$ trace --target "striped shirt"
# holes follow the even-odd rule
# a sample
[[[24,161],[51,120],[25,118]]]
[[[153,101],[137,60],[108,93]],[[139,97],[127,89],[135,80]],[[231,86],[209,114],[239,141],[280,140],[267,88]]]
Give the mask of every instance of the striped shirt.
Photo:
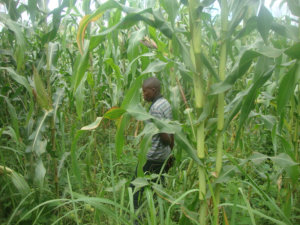
[[[150,149],[147,154],[147,159],[149,160],[161,162],[165,161],[168,157],[171,151],[171,149],[169,145],[164,145],[160,139],[160,135],[159,134],[155,134],[152,138],[152,145]],[[172,120],[172,109],[170,104],[165,98],[161,97],[152,103],[152,104],[150,108],[149,113],[153,116],[159,119],[167,119]]]

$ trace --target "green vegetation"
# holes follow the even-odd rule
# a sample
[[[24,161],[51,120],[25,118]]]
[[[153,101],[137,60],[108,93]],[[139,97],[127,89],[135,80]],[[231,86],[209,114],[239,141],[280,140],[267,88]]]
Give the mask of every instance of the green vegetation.
[[[24,1],[0,0],[0,214],[0,224],[132,224],[137,220],[142,224],[161,225],[182,224],[300,224],[299,171],[300,125],[300,3],[296,0],[277,0],[291,12],[282,18],[274,17],[264,5],[264,1],[246,0],[241,1],[225,0],[138,0],[128,1],[58,0],[58,7],[50,11],[50,0],[32,0]],[[152,135],[161,131],[175,134],[174,155],[177,161],[166,176],[165,186],[150,181],[153,176],[141,176],[135,180],[131,180],[137,164],[140,172]],[[172,104],[174,121],[162,121],[154,118],[146,112],[148,105],[141,101],[141,84],[144,79],[154,75],[161,79],[164,95]],[[138,211],[133,210],[133,191],[129,186],[131,181],[139,188],[145,186],[144,203]],[[155,123],[144,125],[143,121],[151,118]]]

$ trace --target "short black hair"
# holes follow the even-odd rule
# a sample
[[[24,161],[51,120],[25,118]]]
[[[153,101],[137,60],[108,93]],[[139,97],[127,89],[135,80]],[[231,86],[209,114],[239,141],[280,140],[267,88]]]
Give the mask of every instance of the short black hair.
[[[160,79],[158,79],[155,77],[149,77],[151,78],[147,78],[145,81],[144,79],[143,86],[146,87],[154,88],[160,93],[161,88],[161,84],[159,80]]]

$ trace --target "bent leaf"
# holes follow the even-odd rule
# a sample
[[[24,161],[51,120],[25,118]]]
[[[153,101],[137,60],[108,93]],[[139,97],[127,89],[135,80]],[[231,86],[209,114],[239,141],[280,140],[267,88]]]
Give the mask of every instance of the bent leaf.
[[[297,83],[300,78],[300,65],[295,64],[292,68],[283,78],[281,82],[279,87],[279,91],[277,99],[277,109],[279,116],[284,110],[284,108],[287,104],[289,100],[293,94],[295,87]]]
[[[92,123],[88,125],[81,128],[81,130],[92,130],[97,128],[100,124],[103,118],[104,117],[97,117],[95,121]]]
[[[112,108],[105,113],[103,117],[111,120],[115,120],[120,118],[126,111],[127,110],[121,109],[123,108],[114,107]]]
[[[89,23],[90,23],[97,20],[102,17],[103,13],[107,10],[118,6],[118,4],[114,1],[107,1],[98,8],[93,14],[84,16],[80,22],[77,34],[77,41],[78,47],[82,55],[83,53],[83,48],[85,31]]]

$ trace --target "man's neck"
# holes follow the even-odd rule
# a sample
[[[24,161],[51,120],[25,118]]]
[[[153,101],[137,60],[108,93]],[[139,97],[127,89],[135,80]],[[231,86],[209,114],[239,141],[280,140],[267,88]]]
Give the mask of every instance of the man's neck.
[[[153,98],[151,105],[150,106],[150,109],[154,103],[160,98],[163,96],[160,94],[159,94],[155,97],[154,96],[154,100]]]
[[[163,96],[160,94],[159,94],[155,97],[154,98],[152,101],[152,104],[160,98]]]

